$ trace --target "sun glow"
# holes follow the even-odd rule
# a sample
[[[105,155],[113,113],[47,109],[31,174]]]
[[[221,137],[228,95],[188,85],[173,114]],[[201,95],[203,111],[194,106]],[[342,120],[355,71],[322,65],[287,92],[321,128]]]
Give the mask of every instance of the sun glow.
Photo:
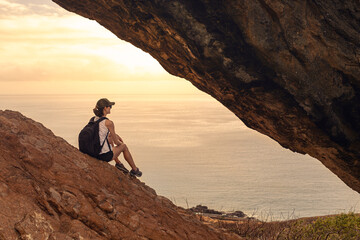
[[[0,94],[59,93],[91,93],[102,89],[106,92],[135,93],[151,92],[155,94],[164,92],[173,93],[197,93],[198,91],[188,82],[168,74],[155,59],[148,54],[126,42],[119,39],[112,33],[95,22],[66,11],[50,1],[40,0],[33,1],[21,0],[10,1],[6,0],[0,0],[0,79],[1,85]]]

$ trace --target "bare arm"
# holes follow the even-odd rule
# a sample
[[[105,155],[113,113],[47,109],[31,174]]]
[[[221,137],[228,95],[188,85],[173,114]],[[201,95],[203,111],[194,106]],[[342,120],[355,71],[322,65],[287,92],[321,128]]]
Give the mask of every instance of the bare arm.
[[[114,147],[114,142],[112,137],[110,133],[108,136],[108,140],[111,146]]]
[[[123,143],[123,142],[122,138],[118,135],[117,134],[117,138]]]
[[[113,138],[111,134],[109,134],[108,139],[109,143],[114,147],[114,142]],[[119,139],[119,140],[122,144],[123,142],[122,138],[118,135],[115,136]]]
[[[121,145],[122,144],[118,137],[113,137],[118,135],[115,132],[115,128],[114,123],[110,120],[105,120],[105,126],[109,129],[110,133],[110,134],[112,137],[113,142],[117,145]]]

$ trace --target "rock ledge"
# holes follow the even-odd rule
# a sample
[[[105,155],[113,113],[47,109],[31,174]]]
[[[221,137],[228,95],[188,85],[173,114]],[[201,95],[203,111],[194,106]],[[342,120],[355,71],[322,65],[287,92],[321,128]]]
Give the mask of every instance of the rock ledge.
[[[57,239],[61,240],[80,239],[238,239],[241,238],[203,224],[190,212],[176,206],[169,200],[156,194],[155,191],[137,179],[129,177],[107,163],[101,162],[82,153],[39,123],[25,117],[16,111],[0,111],[0,227],[0,239]]]

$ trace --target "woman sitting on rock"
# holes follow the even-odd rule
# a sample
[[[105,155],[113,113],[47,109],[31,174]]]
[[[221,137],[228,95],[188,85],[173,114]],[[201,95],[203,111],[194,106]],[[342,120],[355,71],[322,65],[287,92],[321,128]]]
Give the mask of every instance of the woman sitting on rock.
[[[133,159],[131,154],[128,148],[119,135],[116,134],[114,124],[111,120],[105,119],[99,123],[99,133],[100,143],[104,143],[99,155],[97,159],[104,161],[109,162],[114,159],[116,163],[115,165],[118,169],[126,173],[129,172],[119,160],[118,156],[123,152],[125,160],[128,162],[132,169],[130,172],[130,175],[140,177],[142,176],[142,172],[136,166]],[[93,110],[94,114],[96,115],[94,121],[98,120],[102,117],[106,117],[111,111],[111,109],[115,102],[110,102],[107,98],[103,98],[98,100],[96,106]]]

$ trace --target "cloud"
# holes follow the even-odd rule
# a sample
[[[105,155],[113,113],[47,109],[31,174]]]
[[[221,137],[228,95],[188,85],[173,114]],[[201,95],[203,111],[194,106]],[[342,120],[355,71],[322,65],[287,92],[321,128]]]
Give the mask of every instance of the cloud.
[[[54,15],[48,16],[34,15],[32,4],[0,0],[0,5],[10,10],[21,9],[22,12],[31,13],[7,18],[0,18],[0,44],[2,51],[0,58],[0,81],[63,80],[78,79],[89,80],[100,79],[111,81],[129,79],[137,80],[147,76],[151,78],[163,78],[168,76],[159,63],[148,54],[119,39],[114,35],[94,21],[89,20],[73,14],[62,16]],[[43,1],[37,1],[40,5]]]
[[[13,1],[5,0],[0,0],[0,19],[7,18],[14,18],[18,16],[32,15],[51,16],[59,16],[70,15],[70,13],[63,9],[57,6],[56,4],[49,0],[31,0],[33,1],[25,0],[11,0]]]
[[[126,87],[128,92],[132,87],[134,91],[146,91],[152,88],[147,85],[153,83],[157,91],[170,89],[172,84],[176,85],[176,91],[182,91],[182,86],[188,90],[190,85],[169,74],[161,67],[159,63],[148,54],[119,39],[109,31],[93,21],[65,11],[49,0],[0,0],[0,81],[2,86],[0,93],[54,92],[71,88],[69,83],[74,82],[74,87],[82,88],[77,90],[70,89],[74,92],[91,90],[96,92],[98,86],[102,86],[98,81],[114,84],[120,88]],[[63,87],[61,83],[68,83]]]
[[[32,56],[20,55],[11,60],[0,62],[0,71],[1,81],[62,81],[66,80],[87,81],[95,81],[99,80],[106,81],[140,81],[145,79],[158,80],[169,80],[168,74],[155,72],[143,71],[133,71],[126,66],[117,64],[112,61],[105,58],[97,58],[90,55],[82,55],[70,53],[64,54],[59,58],[58,56],[50,53],[46,57],[41,54],[33,54]]]
[[[17,3],[11,2],[4,0],[0,0],[0,17],[3,18],[3,16],[7,16],[22,15],[28,11],[28,9],[25,5]]]

